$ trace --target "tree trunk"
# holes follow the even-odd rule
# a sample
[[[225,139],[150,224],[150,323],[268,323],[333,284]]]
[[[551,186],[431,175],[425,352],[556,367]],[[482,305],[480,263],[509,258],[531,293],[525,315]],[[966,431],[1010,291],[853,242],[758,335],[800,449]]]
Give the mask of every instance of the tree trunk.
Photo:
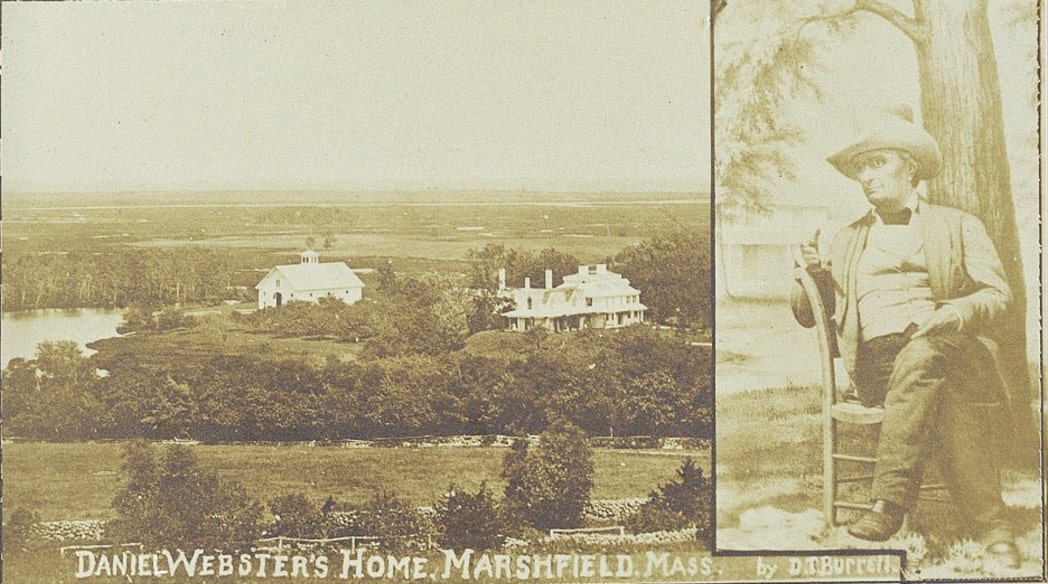
[[[1022,438],[1033,428],[1030,406],[1032,398],[1026,353],[1026,294],[1004,134],[1004,126],[997,66],[987,14],[987,0],[914,0],[916,20],[923,33],[914,40],[917,51],[921,92],[921,108],[926,129],[938,140],[943,156],[943,171],[927,184],[930,202],[951,206],[970,212],[983,222],[1001,257],[1014,300],[995,336],[1000,346],[1001,372],[1007,384],[1013,417]]]

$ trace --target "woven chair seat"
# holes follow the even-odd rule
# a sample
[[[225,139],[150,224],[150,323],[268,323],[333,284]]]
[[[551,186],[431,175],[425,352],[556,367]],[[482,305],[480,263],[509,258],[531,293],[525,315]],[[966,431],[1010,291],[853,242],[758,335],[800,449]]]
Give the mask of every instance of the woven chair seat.
[[[832,418],[839,421],[854,424],[865,425],[880,424],[883,420],[885,411],[883,407],[868,407],[858,403],[852,402],[840,402],[832,405],[830,411]]]

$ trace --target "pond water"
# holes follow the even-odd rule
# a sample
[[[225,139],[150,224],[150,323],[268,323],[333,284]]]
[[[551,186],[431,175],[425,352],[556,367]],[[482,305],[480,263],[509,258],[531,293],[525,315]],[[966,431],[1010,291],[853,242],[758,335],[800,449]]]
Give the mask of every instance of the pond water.
[[[5,368],[10,360],[17,357],[34,358],[37,344],[43,341],[54,341],[73,340],[77,342],[86,355],[93,352],[84,345],[95,340],[117,336],[116,328],[122,320],[124,311],[117,309],[46,309],[39,310],[3,312],[0,318],[0,362]]]

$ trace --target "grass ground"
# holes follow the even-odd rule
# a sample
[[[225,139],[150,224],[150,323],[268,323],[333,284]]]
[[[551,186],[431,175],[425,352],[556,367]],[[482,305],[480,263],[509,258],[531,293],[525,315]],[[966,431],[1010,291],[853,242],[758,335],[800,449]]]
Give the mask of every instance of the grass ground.
[[[157,366],[189,360],[204,360],[217,355],[244,355],[280,361],[291,359],[302,360],[321,368],[331,357],[343,362],[353,360],[363,348],[363,343],[344,342],[325,338],[302,338],[252,332],[232,321],[227,315],[212,314],[201,317],[197,325],[191,328],[166,332],[161,334],[140,333],[125,337],[115,337],[91,342],[90,347],[100,352],[95,358],[97,367],[107,368],[107,364],[131,358],[138,365]],[[214,310],[229,312],[228,306]]]
[[[717,548],[726,549],[811,549],[871,548],[870,544],[850,537],[840,527],[828,528],[820,510],[822,490],[820,399],[818,388],[796,386],[717,397]],[[1025,560],[1021,571],[1002,571],[983,561],[982,548],[970,541],[971,535],[957,519],[957,509],[948,502],[923,501],[901,533],[877,548],[908,550],[912,578],[978,578],[1041,574],[1044,556],[1040,473],[1036,464],[1008,461],[1002,473],[1003,493]],[[876,440],[875,428],[842,426],[842,448],[852,451],[869,451]],[[854,485],[848,493],[857,501],[865,500],[865,485]],[[846,512],[842,518],[845,523],[851,519]],[[935,482],[934,470],[927,478]]]
[[[314,447],[295,445],[193,445],[201,461],[244,484],[251,495],[264,502],[283,494],[300,492],[319,502],[330,496],[341,502],[364,502],[378,489],[386,488],[417,505],[432,505],[452,484],[475,491],[483,480],[498,493],[505,483],[498,477],[506,448],[360,448]],[[4,485],[3,513],[5,521],[20,507],[38,511],[42,520],[106,519],[114,517],[110,504],[120,485],[120,443],[81,443],[59,444],[31,442],[10,442],[3,445]],[[598,499],[644,497],[659,484],[672,480],[684,456],[692,456],[709,471],[709,451],[600,450],[595,451],[595,485],[592,497]]]

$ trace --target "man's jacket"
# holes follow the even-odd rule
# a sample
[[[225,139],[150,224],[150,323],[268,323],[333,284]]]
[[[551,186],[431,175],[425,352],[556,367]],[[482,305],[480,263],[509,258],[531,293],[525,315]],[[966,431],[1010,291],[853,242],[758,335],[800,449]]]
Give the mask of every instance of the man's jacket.
[[[973,216],[957,209],[929,204],[922,200],[918,206],[919,220],[933,299],[939,303],[950,303],[963,318],[962,331],[982,337],[987,333],[1011,301],[1011,295],[999,257],[981,222]],[[823,300],[836,325],[839,351],[849,375],[853,375],[860,333],[858,314],[857,281],[858,261],[865,247],[870,228],[875,219],[872,211],[843,229],[834,237],[829,250],[828,265],[823,265],[830,277]],[[802,287],[797,283],[791,299],[795,316],[803,325],[813,321],[810,305]],[[982,339],[993,348],[992,341]]]

